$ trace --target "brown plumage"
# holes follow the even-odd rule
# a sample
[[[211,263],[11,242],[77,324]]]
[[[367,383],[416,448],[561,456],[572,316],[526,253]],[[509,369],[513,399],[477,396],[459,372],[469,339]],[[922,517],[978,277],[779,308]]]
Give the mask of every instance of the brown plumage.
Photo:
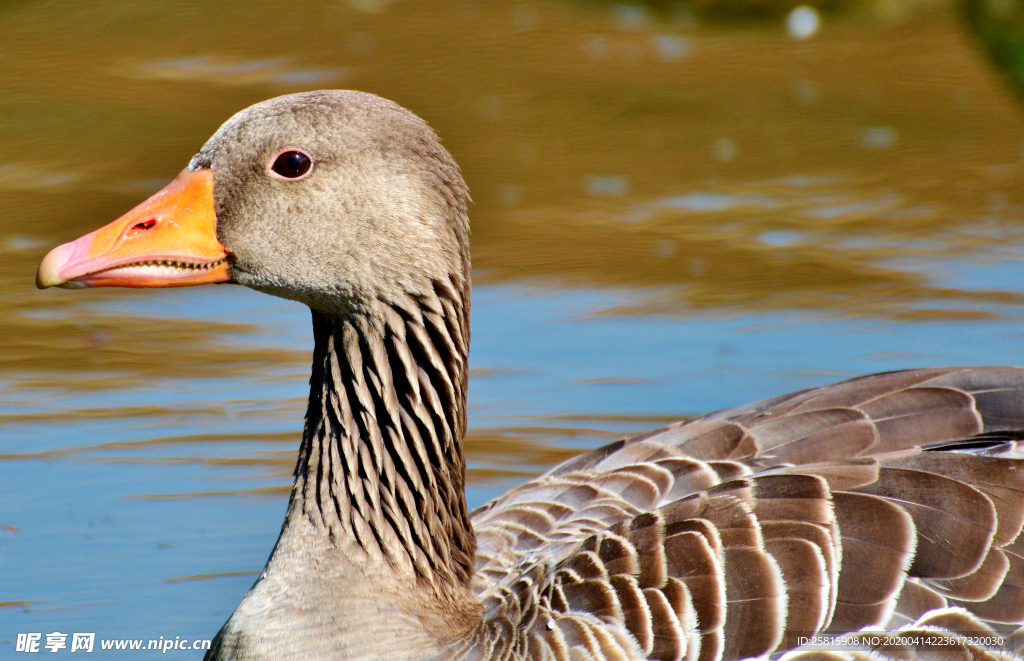
[[[1008,653],[984,642],[1024,624],[1024,379],[1024,370],[1006,367],[927,369],[874,375],[718,412],[610,444],[570,460],[470,513],[465,507],[463,443],[469,342],[468,196],[457,167],[424,122],[389,101],[354,92],[315,92],[274,99],[241,112],[225,124],[191,162],[190,172],[213,173],[217,237],[228,256],[231,281],[310,305],[315,339],[309,405],[291,500],[279,540],[262,575],[218,634],[208,659],[428,659],[609,661],[645,659],[723,661],[785,654],[786,659],[1003,659]],[[301,147],[313,163],[310,176],[288,182],[268,174],[275,153]],[[70,248],[40,267],[40,284],[89,283],[87,275],[61,276]],[[842,650],[800,647],[808,636],[857,632]],[[898,631],[904,639],[873,639],[879,630]]]
[[[644,536],[625,537],[635,559],[605,566],[610,584],[644,576],[648,595],[668,589],[683,594],[671,618],[665,615],[660,596],[655,607],[623,603],[617,620],[636,638],[642,658],[674,659],[695,658],[746,658],[784,651],[812,632],[845,633],[868,627],[946,627],[958,633],[989,632],[993,624],[1024,624],[1017,571],[1022,557],[1014,552],[1024,511],[1024,464],[1015,435],[1024,414],[1007,405],[1012,392],[1024,408],[1024,371],[1012,368],[951,368],[874,375],[708,416],[636,437],[580,457],[496,500],[473,515],[474,527],[490,558],[477,557],[482,576],[494,577],[483,590],[501,593],[505,575],[523,561],[489,540],[502,538],[505,509],[558,499],[558,492],[595,484],[606,485],[602,493],[590,493],[590,503],[616,502],[623,509],[618,517],[588,517],[589,503],[576,501],[560,527],[547,526],[545,534],[563,544],[568,534],[583,539],[552,566],[569,565],[589,542],[623,526],[645,530]],[[641,502],[628,495],[637,491],[626,483],[609,488],[608,471],[621,475],[637,466],[666,466],[685,453],[707,461],[722,457],[738,459],[746,474],[682,495],[673,483]],[[679,635],[679,622],[692,612],[697,637]],[[667,631],[655,653],[650,633],[657,628]],[[547,618],[582,616],[553,608]],[[687,456],[683,477],[698,471]],[[921,428],[903,423],[904,418],[920,419]],[[529,631],[520,635],[519,644],[528,647]],[[848,442],[850,432],[865,441]]]

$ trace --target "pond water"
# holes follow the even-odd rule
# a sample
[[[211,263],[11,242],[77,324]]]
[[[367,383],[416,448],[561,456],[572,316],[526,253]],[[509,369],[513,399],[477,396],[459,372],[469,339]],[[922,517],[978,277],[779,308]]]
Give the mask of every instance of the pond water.
[[[239,108],[278,94],[327,87],[357,88],[392,98],[430,121],[460,164],[472,193],[474,288],[468,456],[471,507],[584,449],[679,418],[868,372],[944,364],[1024,364],[1024,186],[1024,105],[969,33],[955,6],[941,1],[881,0],[848,6],[794,32],[783,16],[748,22],[710,22],[685,11],[572,0],[352,0],[326,3],[22,1],[0,6],[0,429],[0,657],[12,656],[17,633],[95,632],[98,639],[211,638],[260,571],[280,529],[301,429],[312,340],[306,308],[233,286],[165,291],[35,291],[33,272],[47,249],[114,219],[174,176],[218,125]],[[125,656],[96,649],[95,659]]]

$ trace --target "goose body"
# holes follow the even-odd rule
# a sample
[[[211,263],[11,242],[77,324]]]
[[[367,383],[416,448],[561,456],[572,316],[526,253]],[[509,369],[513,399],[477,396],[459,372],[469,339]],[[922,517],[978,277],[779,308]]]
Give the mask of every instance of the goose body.
[[[465,433],[470,294],[466,187],[453,160],[423,121],[390,101],[359,92],[323,91],[273,98],[229,118],[170,186],[104,228],[50,251],[36,275],[39,286],[176,286],[231,282],[302,302],[312,311],[314,346],[308,409],[286,519],[264,571],[216,637],[207,659],[429,659],[602,661],[647,659],[732,660],[785,654],[789,658],[1011,658],[1009,632],[1024,624],[1024,390],[1024,370],[1007,367],[925,369],[874,375],[723,411],[622,440],[575,458],[468,513],[462,440]],[[866,631],[900,631],[903,640],[851,637],[843,650],[815,651],[806,644],[817,634]]]

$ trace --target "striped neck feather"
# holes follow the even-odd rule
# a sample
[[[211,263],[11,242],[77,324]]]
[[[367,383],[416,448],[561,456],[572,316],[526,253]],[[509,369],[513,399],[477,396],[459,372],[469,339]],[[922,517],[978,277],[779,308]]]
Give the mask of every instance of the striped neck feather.
[[[468,288],[436,281],[428,294],[372,302],[364,312],[341,320],[313,313],[315,346],[306,423],[292,498],[301,502],[301,511],[333,540],[342,538],[418,578],[449,585],[467,585],[473,572],[475,541],[464,498],[465,462],[461,448],[466,427],[466,396],[469,338]]]

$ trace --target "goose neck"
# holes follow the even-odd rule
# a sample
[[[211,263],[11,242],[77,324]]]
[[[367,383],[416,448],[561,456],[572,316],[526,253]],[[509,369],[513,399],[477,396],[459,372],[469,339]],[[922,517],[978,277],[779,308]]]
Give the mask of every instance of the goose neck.
[[[313,312],[314,350],[307,415],[290,512],[304,516],[333,543],[353,548],[367,559],[387,563],[392,574],[407,575],[438,586],[467,586],[472,575],[475,541],[465,501],[465,463],[461,446],[466,426],[466,394],[469,333],[467,293],[450,283],[435,283],[426,294],[389,300],[377,299],[359,312],[341,318]]]

